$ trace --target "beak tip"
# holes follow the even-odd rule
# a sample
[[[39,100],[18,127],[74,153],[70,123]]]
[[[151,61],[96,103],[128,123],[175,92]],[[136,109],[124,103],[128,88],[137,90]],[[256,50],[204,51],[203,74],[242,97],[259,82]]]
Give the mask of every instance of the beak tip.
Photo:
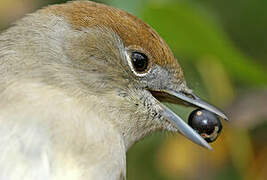
[[[207,142],[203,139],[205,141],[201,141],[201,143],[198,143],[199,145],[203,147],[209,149],[207,150],[213,151],[213,148],[207,143],[209,142]]]
[[[213,151],[213,149],[209,144],[207,147],[208,150]]]
[[[209,150],[213,151],[213,148],[209,145],[207,141],[203,139],[201,139],[199,143],[196,143],[203,147],[208,149]]]
[[[224,113],[223,115],[222,113],[221,118],[227,121],[228,123],[230,120]]]

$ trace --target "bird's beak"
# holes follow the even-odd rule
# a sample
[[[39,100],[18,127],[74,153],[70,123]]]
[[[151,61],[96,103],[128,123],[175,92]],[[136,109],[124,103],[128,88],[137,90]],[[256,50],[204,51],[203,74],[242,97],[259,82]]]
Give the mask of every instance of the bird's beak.
[[[198,97],[192,93],[186,93],[177,91],[169,90],[150,90],[150,91],[155,98],[161,101],[169,102],[177,104],[182,104],[186,106],[190,106],[197,107],[208,110],[209,111],[217,115],[223,119],[228,121],[228,119],[225,114],[214,106],[202,100]],[[162,109],[162,116],[163,116],[171,122],[178,130],[181,133],[186,137],[197,144],[198,144],[209,149],[212,149],[210,145],[194,130],[184,121],[176,114],[167,107],[161,103],[160,104],[160,105]]]

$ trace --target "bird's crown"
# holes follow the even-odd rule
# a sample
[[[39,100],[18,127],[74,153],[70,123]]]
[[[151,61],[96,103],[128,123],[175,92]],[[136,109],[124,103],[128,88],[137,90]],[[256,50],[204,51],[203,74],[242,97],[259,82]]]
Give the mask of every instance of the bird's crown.
[[[58,16],[62,16],[68,20],[74,28],[78,30],[84,28],[99,27],[103,27],[112,29],[121,39],[125,47],[130,47],[139,51],[145,52],[151,59],[152,63],[170,69],[177,78],[183,81],[183,73],[177,61],[168,46],[160,36],[148,25],[139,19],[132,15],[126,12],[112,7],[97,3],[88,1],[74,1],[66,4],[51,6],[43,10],[42,12],[47,13],[52,13]]]

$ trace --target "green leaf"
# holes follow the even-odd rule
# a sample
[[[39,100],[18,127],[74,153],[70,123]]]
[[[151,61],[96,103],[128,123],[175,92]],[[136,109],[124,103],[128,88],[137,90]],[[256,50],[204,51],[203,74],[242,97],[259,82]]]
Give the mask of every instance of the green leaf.
[[[214,59],[220,61],[232,79],[238,83],[245,85],[262,86],[266,86],[267,82],[267,78],[264,71],[264,68],[260,66],[244,55],[236,49],[218,24],[215,23],[213,18],[202,8],[193,4],[188,1],[171,1],[166,3],[148,3],[143,15],[143,19],[149,24],[156,29],[159,33],[167,42],[176,55],[192,61],[199,61],[207,57],[214,57]]]

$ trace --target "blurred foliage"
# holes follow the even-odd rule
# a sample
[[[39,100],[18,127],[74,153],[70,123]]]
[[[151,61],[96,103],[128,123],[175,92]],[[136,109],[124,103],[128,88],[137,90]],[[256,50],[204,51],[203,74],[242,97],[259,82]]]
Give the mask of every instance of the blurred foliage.
[[[174,1],[170,3],[158,4],[153,3],[149,5],[144,14],[144,19],[157,29],[168,43],[175,53],[180,55],[182,54],[184,58],[194,61],[193,63],[203,58],[213,58],[217,59],[225,66],[225,70],[231,75],[231,79],[241,83],[249,83],[250,85],[266,83],[267,81],[263,68],[251,61],[236,50],[221,29],[210,17],[211,16],[193,4],[188,2]],[[172,19],[172,22],[165,20],[167,19]]]
[[[188,84],[198,94],[227,111],[233,123],[223,123],[224,127],[222,135],[213,145],[214,151],[208,151],[193,144],[180,135],[171,135],[160,132],[155,134],[136,144],[127,154],[128,180],[144,179],[148,180],[179,179],[266,179],[267,175],[267,127],[266,123],[267,115],[267,97],[266,93],[267,79],[266,73],[267,69],[267,38],[266,34],[267,22],[266,0],[252,0],[234,1],[228,0],[222,1],[216,0],[107,0],[101,0],[101,2],[123,9],[139,17],[152,26],[170,46],[183,68]],[[50,4],[66,2],[62,0],[0,0],[0,28],[5,28],[12,22],[21,17],[26,13],[32,12],[40,7]],[[173,105],[168,105],[186,120],[191,110]]]
[[[251,56],[260,63],[267,65],[267,62],[261,60],[266,59],[267,55],[267,36],[265,36],[267,27],[266,18],[267,20],[267,10],[266,12],[267,0],[246,0],[238,1],[226,0],[222,1],[218,0],[201,0],[202,4],[203,2],[205,6],[208,6],[216,10],[217,14],[221,14],[224,16],[221,18],[224,29],[234,41],[236,45],[246,53],[246,54]]]

